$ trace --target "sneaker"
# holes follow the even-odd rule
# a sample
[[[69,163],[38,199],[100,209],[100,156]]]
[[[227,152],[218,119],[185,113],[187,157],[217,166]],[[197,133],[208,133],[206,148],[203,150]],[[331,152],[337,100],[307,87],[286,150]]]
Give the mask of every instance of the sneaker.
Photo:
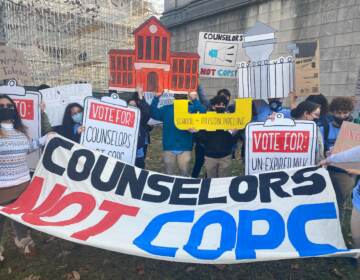
[[[28,237],[23,238],[20,240],[17,239],[19,238],[15,238],[15,244],[21,251],[25,256],[32,256],[36,255],[35,244],[35,243],[31,237],[32,236],[26,236]]]

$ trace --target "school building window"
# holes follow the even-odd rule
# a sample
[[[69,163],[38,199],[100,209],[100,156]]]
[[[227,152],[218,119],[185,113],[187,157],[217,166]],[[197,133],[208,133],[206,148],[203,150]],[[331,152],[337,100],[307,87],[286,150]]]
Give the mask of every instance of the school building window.
[[[172,61],[171,85],[173,90],[183,90],[185,91],[196,90],[197,84],[197,68],[198,68],[196,59],[191,59],[173,58]]]

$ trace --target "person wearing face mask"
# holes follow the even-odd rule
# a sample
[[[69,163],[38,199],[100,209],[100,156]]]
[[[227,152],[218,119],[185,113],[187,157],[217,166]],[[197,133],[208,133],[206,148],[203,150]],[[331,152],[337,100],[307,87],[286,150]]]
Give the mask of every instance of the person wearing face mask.
[[[254,100],[253,103],[254,112],[254,116],[252,121],[257,122],[265,122],[268,118],[268,117],[274,113],[281,113],[283,114],[285,118],[291,118],[291,110],[288,108],[283,107],[283,102],[281,98],[269,98],[267,104],[265,100]]]
[[[0,205],[5,205],[10,203],[17,199],[26,188],[30,180],[30,174],[26,159],[27,154],[37,149],[44,145],[47,139],[47,135],[39,139],[30,139],[27,133],[27,129],[23,124],[14,102],[8,95],[0,95]],[[15,245],[26,255],[33,255],[35,252],[35,244],[28,232],[28,227],[11,220],[15,235]],[[3,228],[6,218],[0,214],[0,262],[4,261],[2,241]]]
[[[82,125],[83,119],[83,108],[80,104],[76,103],[71,103],[66,107],[60,132],[61,135],[75,142],[79,143],[80,141],[80,136],[84,129]]]
[[[325,153],[328,156],[330,156],[341,128],[342,123],[345,121],[352,121],[352,116],[351,116],[354,106],[351,98],[347,97],[337,97],[332,100],[329,107],[329,110],[332,116],[332,120],[327,124],[327,127],[321,128],[323,135],[324,139]],[[329,166],[328,170],[334,186],[336,192],[338,204],[340,212],[343,216],[343,206],[345,201],[351,194],[353,188],[355,184],[355,177],[351,175],[345,170],[333,166]],[[324,132],[327,130],[327,133]]]
[[[239,135],[238,131],[227,131],[223,130],[211,131],[204,131],[202,130],[198,132],[198,140],[203,144],[205,152],[205,161],[204,165],[206,170],[207,177],[212,178],[227,177],[231,175],[231,165],[232,149],[233,145],[238,141]],[[219,114],[222,114],[226,112],[227,100],[224,96],[215,96],[210,102],[211,106],[211,110]]]
[[[314,121],[315,123],[319,120],[321,112],[321,108],[319,104],[314,103],[310,101],[305,100],[297,105],[297,107],[292,110],[291,111],[291,116],[296,120],[301,120]],[[317,127],[317,142],[315,159],[316,163],[320,162],[324,157],[324,149],[323,138],[320,130],[318,126]]]

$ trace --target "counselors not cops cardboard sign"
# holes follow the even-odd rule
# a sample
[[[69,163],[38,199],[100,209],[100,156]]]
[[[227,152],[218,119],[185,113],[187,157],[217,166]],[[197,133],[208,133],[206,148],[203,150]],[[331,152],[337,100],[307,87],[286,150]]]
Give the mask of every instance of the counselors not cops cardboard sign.
[[[132,164],[135,164],[140,117],[140,111],[136,108],[131,106],[127,107],[126,103],[119,99],[115,99],[104,97],[100,100],[91,97],[85,98],[84,117],[83,124],[86,130],[82,133],[81,142],[84,146],[98,151],[122,161]]]
[[[274,121],[269,119],[265,122],[257,122],[248,124],[246,128],[246,140],[247,138],[245,157],[245,174],[256,174],[262,172],[287,169],[305,166],[315,165],[315,153],[317,138],[317,132],[316,123],[309,121],[296,121],[284,118],[283,114],[277,114]]]

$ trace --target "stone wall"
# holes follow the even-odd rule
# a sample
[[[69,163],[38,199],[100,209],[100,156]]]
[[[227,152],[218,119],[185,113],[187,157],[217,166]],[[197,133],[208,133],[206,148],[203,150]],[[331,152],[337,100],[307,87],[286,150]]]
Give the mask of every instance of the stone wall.
[[[287,44],[291,42],[312,41],[318,39],[320,43],[320,56],[321,60],[320,69],[321,91],[327,96],[354,95],[360,64],[360,0],[246,0],[195,0],[181,8],[173,9],[168,6],[161,20],[172,31],[172,50],[197,52],[198,36],[199,31],[208,31],[228,33],[243,33],[259,20],[278,30],[276,34],[277,42],[273,57],[289,54],[287,50]],[[237,90],[237,81],[228,79],[217,79],[201,78],[200,81],[209,96],[214,95],[219,88],[229,88],[234,94]]]

